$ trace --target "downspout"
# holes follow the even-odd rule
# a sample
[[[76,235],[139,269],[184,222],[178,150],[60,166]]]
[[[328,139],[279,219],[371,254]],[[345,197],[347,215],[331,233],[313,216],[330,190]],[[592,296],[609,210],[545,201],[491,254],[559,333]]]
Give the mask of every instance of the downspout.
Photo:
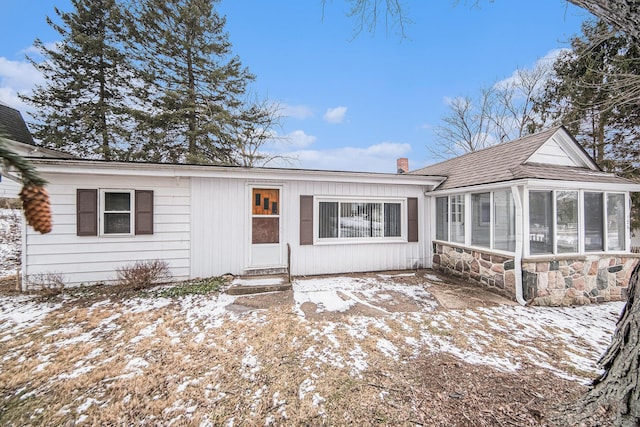
[[[524,306],[526,302],[523,297],[522,278],[522,266],[523,240],[523,208],[519,190],[517,185],[512,185],[511,190],[516,210],[516,216],[515,220],[516,228],[515,257],[514,255],[515,283],[515,291],[516,301],[520,304]]]

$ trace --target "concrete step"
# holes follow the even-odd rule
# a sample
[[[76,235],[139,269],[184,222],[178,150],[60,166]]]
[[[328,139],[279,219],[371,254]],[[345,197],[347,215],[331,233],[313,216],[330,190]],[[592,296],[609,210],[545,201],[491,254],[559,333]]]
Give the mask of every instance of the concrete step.
[[[244,276],[234,278],[226,292],[228,295],[244,295],[280,291],[284,291],[292,289],[292,285],[288,281],[288,277],[285,275],[265,275],[263,276]]]

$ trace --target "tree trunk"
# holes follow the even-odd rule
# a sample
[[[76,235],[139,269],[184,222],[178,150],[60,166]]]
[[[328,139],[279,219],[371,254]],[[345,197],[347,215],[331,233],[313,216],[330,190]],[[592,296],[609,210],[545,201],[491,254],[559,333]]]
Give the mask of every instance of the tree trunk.
[[[604,369],[604,373],[592,383],[592,387],[584,398],[574,404],[562,409],[559,413],[552,417],[551,421],[559,425],[585,425],[589,426],[604,425],[612,425],[626,427],[640,426],[640,283],[640,262],[633,269],[628,288],[628,300],[618,321],[611,345],[599,361],[599,365]]]
[[[572,3],[587,10],[597,17],[621,31],[632,37],[636,42],[640,42],[640,3],[636,0],[568,0]]]

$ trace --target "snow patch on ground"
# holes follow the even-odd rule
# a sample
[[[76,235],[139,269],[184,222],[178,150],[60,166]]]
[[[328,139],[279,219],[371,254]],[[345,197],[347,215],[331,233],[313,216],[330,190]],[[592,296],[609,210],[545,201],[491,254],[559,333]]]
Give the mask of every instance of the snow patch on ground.
[[[236,278],[232,281],[231,285],[242,286],[264,286],[279,285],[283,283],[283,278],[279,277],[275,277],[271,278]]]

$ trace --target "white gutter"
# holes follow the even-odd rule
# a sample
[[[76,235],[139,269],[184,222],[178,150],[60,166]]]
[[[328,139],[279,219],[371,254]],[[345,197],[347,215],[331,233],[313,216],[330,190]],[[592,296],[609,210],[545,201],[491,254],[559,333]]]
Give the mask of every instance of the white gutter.
[[[517,302],[522,305],[526,305],[526,302],[523,297],[522,278],[522,267],[523,235],[523,209],[522,202],[517,185],[512,185],[511,190],[516,210],[516,241],[514,261],[515,281],[515,294]]]

